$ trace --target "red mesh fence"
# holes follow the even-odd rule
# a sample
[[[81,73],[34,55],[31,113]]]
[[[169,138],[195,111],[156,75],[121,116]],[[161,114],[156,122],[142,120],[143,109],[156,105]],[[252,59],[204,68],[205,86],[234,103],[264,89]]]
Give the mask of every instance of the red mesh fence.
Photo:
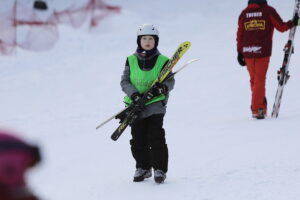
[[[111,14],[118,13],[120,12],[120,7],[115,6],[111,6],[103,2],[103,0],[82,0],[81,4],[70,4],[63,9],[55,7],[54,0],[0,0],[0,54],[11,54],[17,46],[29,50],[37,51],[46,50],[52,47],[58,39],[59,36],[57,26],[59,24],[67,24],[75,28],[78,28],[87,22],[90,28],[98,26],[101,20]],[[61,3],[61,0],[56,1]]]

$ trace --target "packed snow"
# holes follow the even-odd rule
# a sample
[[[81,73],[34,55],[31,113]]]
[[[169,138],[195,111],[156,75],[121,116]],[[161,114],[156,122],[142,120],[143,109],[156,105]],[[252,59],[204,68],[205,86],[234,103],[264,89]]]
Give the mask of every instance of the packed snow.
[[[107,3],[122,6],[122,13],[105,19],[96,30],[89,31],[84,28],[77,30],[63,25],[59,27],[60,39],[52,50],[41,52],[31,52],[18,48],[12,56],[0,56],[1,69],[0,74],[0,125],[20,133],[22,137],[42,147],[43,163],[28,174],[29,185],[38,195],[47,200],[100,200],[130,199],[135,200],[162,199],[211,200],[298,200],[300,195],[300,158],[299,131],[300,113],[299,96],[300,58],[300,37],[296,34],[295,51],[290,64],[291,77],[285,89],[279,117],[275,119],[256,120],[251,118],[249,76],[246,68],[240,67],[237,62],[236,41],[237,19],[242,9],[246,7],[247,1],[235,1],[175,0],[132,1],[112,0]],[[159,51],[170,57],[181,42],[192,41],[192,46],[175,68],[180,67],[192,58],[201,58],[176,75],[175,89],[171,93],[164,123],[169,151],[169,170],[165,184],[155,185],[153,177],[139,184],[132,181],[135,165],[130,150],[130,129],[126,130],[116,143],[109,137],[119,123],[116,119],[96,131],[96,126],[123,108],[123,93],[120,87],[120,80],[127,56],[136,50],[136,29],[142,23],[151,23],[156,25],[160,32]],[[269,68],[267,82],[268,114],[270,115],[277,87],[276,72],[282,64],[283,54],[282,50],[288,38],[288,33],[274,33],[273,53]],[[294,1],[269,1],[285,21],[291,18]]]

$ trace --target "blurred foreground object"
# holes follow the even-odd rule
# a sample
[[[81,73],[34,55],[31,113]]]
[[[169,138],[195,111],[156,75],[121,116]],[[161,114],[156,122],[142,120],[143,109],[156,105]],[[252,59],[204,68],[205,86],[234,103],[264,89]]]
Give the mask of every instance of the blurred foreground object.
[[[0,131],[0,200],[38,200],[38,198],[28,189],[25,177],[26,171],[31,168],[37,165],[41,160],[39,149],[37,146],[26,143],[22,140],[17,137],[12,135],[6,131]]]

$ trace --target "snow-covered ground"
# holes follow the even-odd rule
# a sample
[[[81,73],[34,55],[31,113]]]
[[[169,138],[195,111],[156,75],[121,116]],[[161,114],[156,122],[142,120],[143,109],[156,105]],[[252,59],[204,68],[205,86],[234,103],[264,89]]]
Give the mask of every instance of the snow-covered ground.
[[[20,132],[28,140],[41,145],[44,158],[42,165],[29,174],[30,185],[43,199],[56,200],[96,200],[100,199],[113,200],[118,199],[145,200],[166,198],[180,200],[298,200],[300,195],[300,162],[299,127],[300,117],[299,92],[300,61],[299,56],[300,52],[299,37],[295,40],[295,53],[290,64],[291,79],[285,89],[279,119],[253,120],[250,115],[250,93],[248,72],[237,64],[236,57],[236,33],[238,16],[248,1],[162,0],[145,1],[135,0],[126,1],[112,0],[107,3],[123,6],[122,14],[107,18],[96,31],[75,30],[66,26],[60,26],[60,39],[53,49],[45,52],[36,53],[18,49],[13,56],[0,56],[0,125]],[[96,131],[95,127],[101,122],[124,107],[122,101],[123,95],[119,83],[127,56],[135,51],[137,26],[143,23],[153,23],[160,29],[159,50],[164,54],[170,56],[181,42],[188,40],[192,42],[192,47],[179,63],[178,67],[194,57],[202,59],[191,65],[176,77],[176,84],[169,101],[165,124],[170,156],[168,178],[164,184],[156,185],[152,179],[139,183],[133,183],[134,164],[129,145],[130,133],[128,128],[116,143],[109,138],[119,122],[113,121]],[[273,54],[270,65],[267,82],[267,94],[270,114],[277,86],[276,73],[282,62],[283,54],[282,49],[287,39],[288,33],[283,34],[276,32],[274,36]],[[293,1],[269,1],[275,7],[285,21],[292,17]]]

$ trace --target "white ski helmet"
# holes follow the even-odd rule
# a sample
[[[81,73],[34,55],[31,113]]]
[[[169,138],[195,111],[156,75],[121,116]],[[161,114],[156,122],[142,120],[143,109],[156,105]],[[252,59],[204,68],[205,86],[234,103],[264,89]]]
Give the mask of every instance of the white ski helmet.
[[[137,36],[146,35],[154,35],[159,36],[159,32],[155,26],[150,24],[144,24],[140,25],[137,32]]]

